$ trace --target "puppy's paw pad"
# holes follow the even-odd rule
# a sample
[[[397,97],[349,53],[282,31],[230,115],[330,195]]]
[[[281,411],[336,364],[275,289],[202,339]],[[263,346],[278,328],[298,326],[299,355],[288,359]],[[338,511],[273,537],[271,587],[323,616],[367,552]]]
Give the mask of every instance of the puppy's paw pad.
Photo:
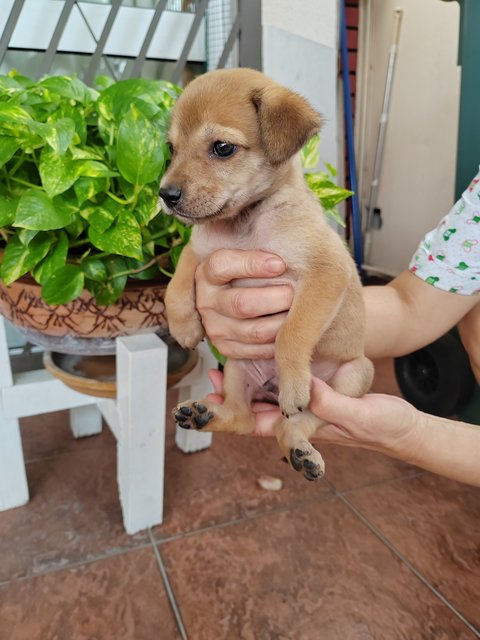
[[[187,429],[201,430],[208,425],[209,422],[215,418],[214,413],[208,409],[205,405],[197,402],[194,402],[176,406],[172,413],[177,426]]]
[[[290,449],[290,463],[294,470],[298,472],[302,472],[305,478],[310,481],[315,481],[319,479],[324,475],[325,469],[325,464],[319,452],[310,445],[295,448]]]

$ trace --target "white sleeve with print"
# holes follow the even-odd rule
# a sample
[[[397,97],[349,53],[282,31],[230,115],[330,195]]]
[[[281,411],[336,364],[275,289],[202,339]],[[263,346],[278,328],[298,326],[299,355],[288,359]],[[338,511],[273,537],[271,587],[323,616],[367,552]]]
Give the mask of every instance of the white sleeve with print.
[[[465,295],[472,295],[480,292],[480,171],[473,180],[460,199],[440,222],[436,229],[428,232],[420,244],[409,266],[410,271],[428,283],[440,289]]]

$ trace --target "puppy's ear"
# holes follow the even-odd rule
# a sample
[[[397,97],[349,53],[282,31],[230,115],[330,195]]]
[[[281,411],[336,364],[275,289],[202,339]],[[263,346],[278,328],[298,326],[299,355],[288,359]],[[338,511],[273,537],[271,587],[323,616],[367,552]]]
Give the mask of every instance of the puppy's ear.
[[[252,99],[257,111],[261,141],[265,155],[272,165],[279,165],[298,152],[311,137],[320,130],[322,118],[303,97],[284,87],[278,86],[269,86],[253,92]]]

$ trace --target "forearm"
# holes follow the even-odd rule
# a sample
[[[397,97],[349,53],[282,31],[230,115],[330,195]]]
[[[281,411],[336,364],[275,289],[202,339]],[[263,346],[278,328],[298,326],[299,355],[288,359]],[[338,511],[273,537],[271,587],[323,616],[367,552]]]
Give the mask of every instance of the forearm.
[[[396,357],[410,353],[434,341],[443,335],[459,322],[478,302],[478,296],[465,296],[440,290],[422,280],[406,270],[386,286],[364,286],[364,297],[367,317],[366,336],[366,355],[373,359],[385,357]]]
[[[412,435],[392,449],[384,450],[384,453],[443,476],[480,487],[480,427],[419,412],[417,427]]]

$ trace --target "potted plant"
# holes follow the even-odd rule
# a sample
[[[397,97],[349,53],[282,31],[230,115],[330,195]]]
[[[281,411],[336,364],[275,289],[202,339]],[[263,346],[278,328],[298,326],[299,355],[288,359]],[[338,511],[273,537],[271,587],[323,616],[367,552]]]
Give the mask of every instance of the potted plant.
[[[0,312],[24,332],[28,340],[63,352],[102,352],[105,338],[107,351],[112,352],[114,337],[147,329],[168,332],[163,303],[164,290],[189,235],[189,229],[159,210],[158,186],[170,157],[165,135],[171,108],[181,90],[168,82],[136,79],[115,82],[105,77],[97,78],[96,89],[89,88],[75,76],[49,76],[37,82],[11,71],[0,79]],[[334,170],[328,165],[329,173],[312,171],[318,164],[318,137],[307,144],[302,153],[307,182],[319,198],[326,212],[341,223],[334,207],[351,193],[333,184]]]
[[[190,232],[181,223],[158,210],[158,185],[169,158],[165,135],[170,111],[181,89],[167,82],[139,79],[115,82],[99,77],[96,89],[89,88],[75,76],[50,76],[36,82],[12,72],[0,78],[0,228],[2,252],[0,271],[0,312],[26,332],[28,338],[41,343],[44,336],[92,338],[111,338],[147,327],[166,329],[163,302],[163,291]],[[155,284],[148,289],[138,286],[146,282]]]

